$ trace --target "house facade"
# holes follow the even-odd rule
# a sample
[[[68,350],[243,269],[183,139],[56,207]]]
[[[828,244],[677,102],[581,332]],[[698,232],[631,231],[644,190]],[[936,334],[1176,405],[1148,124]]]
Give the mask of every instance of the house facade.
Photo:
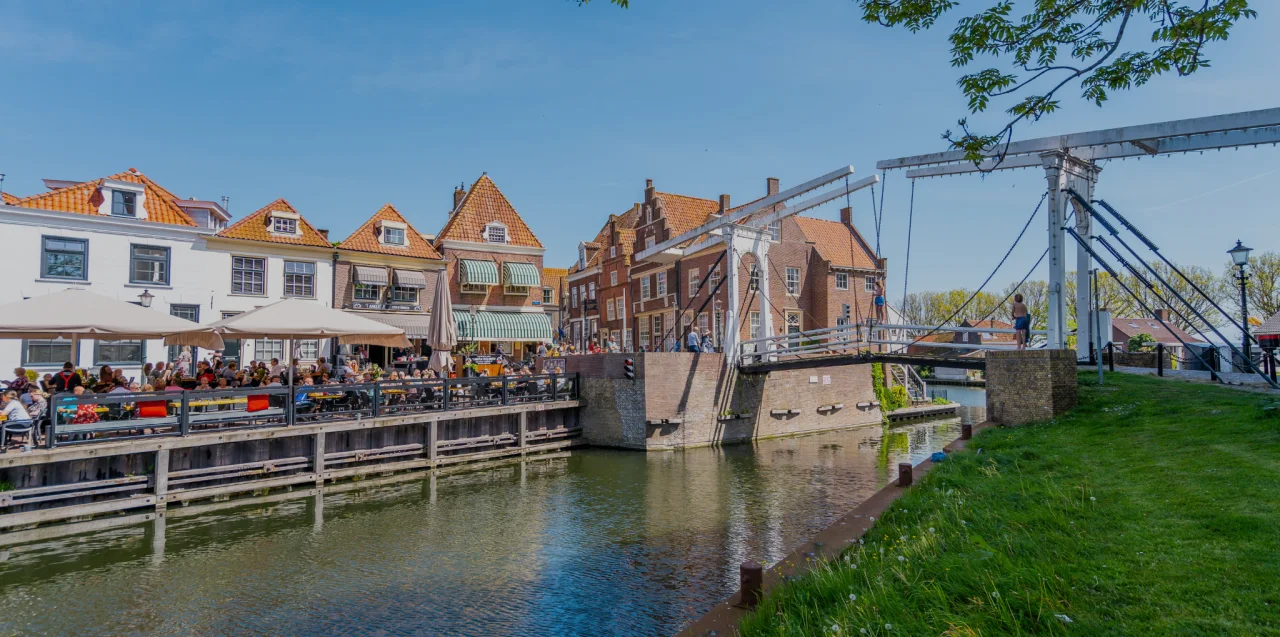
[[[476,353],[503,352],[518,359],[531,357],[539,343],[550,343],[554,335],[550,316],[544,308],[545,291],[542,280],[544,246],[486,172],[468,189],[461,186],[454,191],[453,206],[448,219],[436,236],[434,246],[445,262],[447,283],[450,287],[460,344],[474,346]]]
[[[1162,344],[1169,355],[1177,359],[1194,358],[1194,354],[1184,351],[1183,341],[1189,345],[1202,346],[1209,345],[1205,341],[1186,332],[1173,324],[1174,318],[1171,311],[1166,308],[1155,309],[1153,317],[1112,317],[1112,341],[1119,350],[1127,352],[1129,340],[1140,334],[1147,334],[1153,337],[1153,345],[1157,343]],[[1165,322],[1166,327],[1160,321]]]
[[[444,260],[431,243],[389,202],[379,209],[354,232],[337,246],[334,268],[333,306],[404,330],[415,347],[409,351],[397,351],[382,347],[360,348],[366,358],[389,370],[397,360],[423,357],[431,351],[422,341],[427,338],[428,319],[437,284],[445,273]],[[346,354],[352,354],[352,348],[346,347]]]
[[[548,315],[553,334],[553,340],[562,340],[567,331],[568,306],[567,308],[568,292],[566,278],[569,272],[567,268],[553,268],[543,267],[542,275],[543,296],[541,300],[541,306]]]

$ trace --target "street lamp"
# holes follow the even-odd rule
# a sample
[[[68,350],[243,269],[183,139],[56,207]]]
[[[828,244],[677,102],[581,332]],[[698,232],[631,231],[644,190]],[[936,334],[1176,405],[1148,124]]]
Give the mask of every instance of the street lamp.
[[[1241,298],[1243,344],[1243,351],[1246,367],[1251,364],[1251,354],[1247,302],[1247,280],[1248,276],[1245,269],[1247,265],[1251,248],[1245,247],[1239,239],[1234,247],[1228,251],[1234,264],[1238,269],[1238,276]]]
[[[154,297],[155,296],[146,289],[143,290],[145,291],[138,296],[140,306],[146,308],[150,308]]]

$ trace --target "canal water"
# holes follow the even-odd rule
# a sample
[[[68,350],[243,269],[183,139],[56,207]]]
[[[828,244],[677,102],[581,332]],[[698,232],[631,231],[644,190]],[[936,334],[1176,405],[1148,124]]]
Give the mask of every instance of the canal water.
[[[670,635],[736,589],[737,565],[746,559],[772,563],[890,481],[900,461],[918,462],[959,435],[960,418],[891,428],[874,427],[714,449],[653,453],[588,450],[468,472],[353,488],[344,492],[240,506],[188,516],[176,511],[163,521],[0,548],[0,635],[149,636],[287,635],[291,636],[526,635]]]

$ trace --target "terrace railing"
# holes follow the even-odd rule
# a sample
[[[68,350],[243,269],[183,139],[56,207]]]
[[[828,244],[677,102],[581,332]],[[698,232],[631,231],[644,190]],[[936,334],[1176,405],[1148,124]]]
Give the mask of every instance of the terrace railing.
[[[51,397],[45,439],[47,447],[168,436],[184,436],[194,432],[283,426],[321,422],[572,400],[578,399],[580,379],[577,373],[444,379],[408,379],[361,383],[294,386],[291,396],[289,387],[271,387],[100,394],[61,394]]]

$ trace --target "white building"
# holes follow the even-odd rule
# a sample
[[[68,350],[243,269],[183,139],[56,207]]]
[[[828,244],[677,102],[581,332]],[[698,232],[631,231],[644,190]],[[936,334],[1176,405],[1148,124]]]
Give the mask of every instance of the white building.
[[[268,241],[247,240],[246,222],[260,217],[280,201],[228,228],[230,216],[220,205],[209,201],[182,200],[133,168],[121,174],[85,182],[46,180],[47,192],[25,197],[5,195],[0,206],[0,227],[5,238],[7,275],[0,289],[0,304],[76,287],[119,300],[142,303],[145,292],[153,309],[205,324],[218,320],[227,312],[240,312],[284,298],[287,278],[292,292],[307,292],[321,304],[330,305],[333,267],[326,251],[315,245],[320,235],[298,216],[293,237],[267,232]],[[73,354],[70,341],[0,340],[0,377],[19,366],[49,374],[69,360],[84,368],[110,364],[135,377],[143,363],[176,359],[179,351],[164,346],[162,341],[84,341]],[[264,265],[247,276],[261,278],[261,294],[234,293],[234,278],[246,276],[243,269],[233,269],[233,263],[244,265],[249,258],[248,266]],[[309,264],[285,266],[285,260]],[[296,214],[290,206],[281,212]]]

